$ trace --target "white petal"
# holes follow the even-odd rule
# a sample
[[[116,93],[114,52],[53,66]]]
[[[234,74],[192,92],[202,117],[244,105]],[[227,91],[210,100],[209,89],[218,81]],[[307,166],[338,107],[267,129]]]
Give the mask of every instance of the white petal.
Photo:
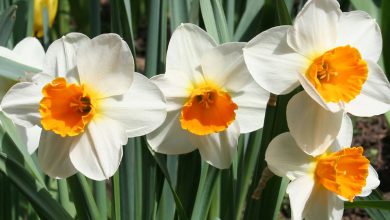
[[[42,46],[39,41],[35,38],[31,37],[26,37],[28,38],[25,38],[17,44],[13,50],[11,50],[5,47],[0,47],[0,57],[2,57],[24,65],[40,70],[42,71],[45,54],[45,52]]]
[[[183,79],[184,81],[195,82],[202,78],[202,71],[200,63],[201,58],[205,52],[216,46],[216,44],[212,38],[203,30],[197,26],[192,24],[180,24],[173,33],[170,40],[167,51],[166,66],[166,74],[178,79]]]
[[[291,219],[294,220],[302,220],[303,218],[303,212],[308,203],[309,202],[307,202],[313,190],[313,188],[315,184],[313,177],[308,175],[306,175],[296,179],[290,183],[289,183],[285,192],[289,195],[291,211]]]
[[[331,145],[338,135],[341,125],[343,115],[342,111],[335,113],[328,111],[314,101],[304,92],[300,92],[300,93],[291,98],[287,106],[286,114],[288,126],[291,133],[299,147],[305,152],[313,156],[316,156],[323,153]]]
[[[266,107],[269,97],[269,92],[260,87],[256,82],[252,80],[252,81],[243,87],[240,92],[236,93],[231,93],[232,97],[234,103],[238,105],[238,109],[236,111],[236,120],[239,125],[241,133],[247,133],[259,129],[263,127],[264,120]]]
[[[377,62],[381,54],[382,46],[382,39],[381,32],[379,26],[374,19],[369,16],[366,12],[362,11],[353,11],[349,12],[343,13],[340,18],[339,25],[337,44],[341,46],[350,45],[358,49],[364,59],[368,59]]]
[[[76,65],[76,54],[81,45],[91,40],[85,35],[80,33],[70,33],[53,42],[49,47],[47,51],[45,59],[45,63],[43,71],[44,72],[54,77],[65,77],[69,80],[73,82],[79,82]]]
[[[165,120],[161,126],[152,132],[147,135],[147,139],[148,143],[154,151],[165,154],[183,154],[191,152],[197,148],[190,142],[189,137],[189,132],[182,129],[179,119],[181,113],[180,109],[175,111],[169,111]]]
[[[379,181],[378,175],[374,168],[370,165],[369,166],[368,172],[369,171],[368,175],[366,179],[366,185],[363,187],[362,192],[360,195],[357,196],[363,197],[367,196],[371,194],[372,190],[376,189],[379,185],[380,183],[380,179]]]
[[[222,45],[216,47],[208,51],[201,59],[201,63],[203,71],[204,79],[212,81],[221,87],[231,92],[238,92],[248,83],[253,80],[245,65],[242,53],[242,50],[245,45],[245,43],[234,42],[236,43],[226,43]]]
[[[27,150],[29,154],[31,154],[35,152],[35,151],[38,147],[41,133],[42,129],[38,126],[29,127],[25,127],[15,124],[15,128],[18,130],[23,143],[27,146]]]
[[[29,37],[25,38],[17,44],[13,50],[13,52],[17,55],[20,60],[21,58],[22,64],[24,64],[33,67],[37,69],[42,70],[43,68],[45,56],[45,52],[43,47],[39,41],[36,38],[32,37]]]
[[[107,97],[117,95],[121,95],[127,92],[131,85],[133,80],[134,70],[134,64],[133,57],[129,48],[125,41],[123,41],[119,35],[113,34],[102,34],[87,42],[81,45],[77,52],[77,66],[80,79],[80,83],[84,83],[98,92],[103,97]]]
[[[96,120],[92,120],[87,126],[84,133],[78,136],[76,140],[72,144],[70,152],[70,158],[75,168],[90,179],[97,180],[102,180],[107,179],[114,175],[119,166],[123,152],[122,146],[127,143],[127,137],[124,129],[120,124],[113,120],[106,118],[97,118]]]
[[[289,93],[299,85],[298,78],[298,73],[304,73],[309,65],[309,61],[304,57],[297,53],[290,47],[287,44],[287,38],[286,40],[287,30],[292,26],[281,26],[272,28],[261,33],[251,40],[244,49],[244,56],[245,62],[251,74],[256,81],[261,86],[272,93],[280,95]]]
[[[297,16],[294,23],[293,28],[289,29],[287,37],[288,44],[298,52],[306,57],[314,59],[328,50],[334,48],[337,39],[338,21],[341,14],[339,3],[335,0],[310,0],[306,4]]]
[[[346,111],[356,116],[365,117],[370,117],[376,115],[382,114],[390,110],[390,85],[385,74],[378,64],[368,60],[366,60],[369,70],[368,77],[366,81],[363,85],[361,92],[356,98],[346,105]]]
[[[3,98],[1,103],[1,107],[4,112],[17,124],[28,127],[35,125],[40,125],[40,121],[39,104],[43,96],[41,91],[42,87],[34,83],[22,82],[23,83],[18,83],[11,88]]]
[[[307,202],[307,205],[304,211],[304,216],[306,220],[338,220],[342,219],[344,207],[344,202],[335,194],[316,184],[315,189],[312,194]]]
[[[68,137],[64,138],[50,131],[43,131],[41,135],[38,151],[38,157],[40,166],[45,173],[50,176],[54,178],[65,178],[70,176],[76,173],[77,171],[72,164],[69,157],[69,151],[72,143],[75,139],[75,137]]]
[[[279,135],[274,138],[270,143],[266,151],[265,158],[269,169],[278,176],[290,178],[290,181],[305,175],[313,170],[314,164],[313,165],[314,158],[304,152],[298,147],[290,133],[286,132]]]
[[[166,109],[165,98],[157,86],[151,82],[144,76],[138,73],[135,73],[134,80],[130,89],[128,92],[121,96],[116,96],[103,99],[100,103],[102,110],[102,114],[122,124],[123,127],[126,128],[126,133],[128,137],[132,137],[144,135],[154,130],[162,124],[166,116]]]
[[[183,107],[183,103],[185,103],[190,96],[190,92],[188,90],[187,84],[179,81],[176,79],[165,74],[161,74],[151,78],[151,81],[159,87],[159,88],[163,93],[166,99],[167,103],[167,110],[170,111],[178,110],[182,108]]]
[[[220,132],[202,136],[191,134],[190,139],[193,144],[198,147],[200,153],[203,160],[215,167],[221,169],[226,169],[230,167],[232,163],[233,159],[236,154],[237,150],[238,139],[240,134],[240,132],[238,124],[233,122],[226,130]]]
[[[340,130],[336,138],[335,142],[332,143],[330,149],[331,147],[330,151],[333,152],[339,151],[343,149],[348,148],[350,147],[352,143],[353,133],[353,125],[351,120],[349,116],[345,113],[343,116],[341,125]]]

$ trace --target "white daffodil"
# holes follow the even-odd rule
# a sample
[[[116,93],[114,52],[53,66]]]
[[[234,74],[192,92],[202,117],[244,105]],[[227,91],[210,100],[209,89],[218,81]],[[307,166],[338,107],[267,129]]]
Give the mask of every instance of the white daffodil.
[[[25,82],[19,83],[12,87],[4,97],[1,104],[3,110],[15,123],[25,126],[39,125],[43,128],[38,149],[38,158],[43,171],[52,177],[63,178],[72,175],[78,171],[90,178],[96,180],[106,179],[113,175],[119,166],[122,156],[122,145],[126,144],[129,137],[140,136],[152,131],[160,125],[166,116],[166,107],[164,98],[160,90],[144,76],[134,72],[134,66],[132,54],[126,43],[117,34],[104,34],[92,39],[78,33],[71,33],[52,43],[46,54],[43,73],[34,75],[31,82]]]
[[[0,47],[0,56],[1,62],[8,62],[8,60],[22,65],[28,69],[35,69],[36,71],[40,71],[43,69],[43,65],[45,56],[45,52],[42,46],[39,41],[35,38],[31,37],[27,37],[21,41],[15,46],[13,50],[4,47]],[[16,124],[14,125],[19,132],[21,139],[26,146],[29,153],[33,153],[37,149],[41,130],[39,126],[35,126],[27,128]],[[15,84],[19,81],[24,81],[30,79],[30,72],[25,72],[25,75],[17,77],[7,77],[12,70],[2,67],[4,68],[0,68],[0,101],[8,90]],[[18,78],[18,81],[13,79]],[[1,112],[1,106],[0,109]]]
[[[363,156],[363,148],[359,146],[350,147],[352,140],[353,129],[352,124],[348,116],[344,116],[342,127],[335,142],[331,144],[329,148],[313,156],[309,155],[302,151],[298,141],[288,132],[280,134],[272,140],[267,149],[265,158],[269,168],[272,172],[279,176],[289,178],[291,181],[286,189],[289,196],[293,220],[315,220],[342,219],[344,206],[343,202],[347,200],[352,202],[356,196],[368,196],[380,183],[376,172],[373,167],[369,164],[369,160]],[[305,136],[310,139],[309,135]]]
[[[235,154],[239,134],[256,130],[262,127],[264,118],[266,104],[270,94],[264,90],[255,83],[245,66],[242,54],[243,43],[228,43],[218,46],[207,33],[195,25],[189,24],[182,24],[175,31],[172,36],[168,47],[166,63],[166,73],[152,78],[153,82],[161,89],[166,97],[168,112],[167,117],[163,124],[153,132],[147,135],[148,142],[155,151],[167,154],[183,154],[198,149],[203,159],[213,166],[223,169],[229,167]]]
[[[275,94],[287,94],[300,84],[312,98],[326,109],[335,112],[342,110],[358,116],[370,116],[384,113],[390,109],[390,85],[385,75],[377,63],[381,53],[382,45],[381,32],[377,23],[366,13],[362,11],[355,11],[342,13],[336,0],[309,0],[297,16],[293,26],[278,26],[263,32],[250,41],[244,49],[244,58],[248,68],[253,77],[262,87]]]

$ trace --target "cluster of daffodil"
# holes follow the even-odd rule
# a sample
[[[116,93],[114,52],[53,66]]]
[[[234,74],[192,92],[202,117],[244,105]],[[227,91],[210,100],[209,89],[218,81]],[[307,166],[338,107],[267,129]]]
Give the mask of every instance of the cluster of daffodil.
[[[366,196],[379,185],[378,176],[363,154],[363,148],[359,146],[351,147],[353,127],[347,113],[358,116],[371,116],[381,114],[390,110],[390,85],[385,75],[377,63],[381,53],[382,41],[380,30],[375,21],[362,11],[342,13],[337,0],[309,0],[297,17],[293,26],[278,26],[261,33],[248,43],[227,43],[219,45],[204,31],[195,25],[181,24],[172,35],[168,46],[165,73],[149,79],[134,71],[133,57],[127,44],[116,34],[104,34],[91,39],[80,33],[71,33],[52,43],[46,52],[35,38],[25,38],[12,51],[1,47],[0,56],[40,70],[38,74],[28,74],[10,88],[1,101],[1,109],[15,124],[24,136],[30,153],[38,149],[38,159],[43,171],[51,177],[65,178],[79,172],[94,180],[102,180],[111,177],[117,170],[122,157],[122,146],[132,137],[146,135],[147,141],[154,151],[166,154],[184,154],[198,149],[203,160],[220,169],[229,168],[235,155],[239,135],[262,128],[269,93],[280,95],[288,93],[301,85],[304,89],[290,100],[287,107],[287,119],[289,131],[274,138],[269,145],[266,154],[266,159],[269,169],[277,175],[291,179],[287,189],[290,199],[293,219],[341,219],[344,200],[352,201],[357,196]]]

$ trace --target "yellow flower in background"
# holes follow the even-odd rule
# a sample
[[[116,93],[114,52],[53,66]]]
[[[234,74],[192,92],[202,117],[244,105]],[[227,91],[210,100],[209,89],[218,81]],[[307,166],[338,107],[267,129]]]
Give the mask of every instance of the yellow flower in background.
[[[246,68],[242,54],[242,49],[246,43],[226,43],[218,46],[214,41],[204,30],[193,24],[182,24],[173,33],[169,43],[166,62],[166,73],[153,77],[152,81],[162,90],[167,100],[168,113],[165,121],[159,128],[147,135],[147,140],[152,149],[158,152],[168,154],[184,154],[198,149],[203,160],[217,168],[224,169],[229,168],[237,150],[237,144],[240,133],[247,133],[261,128],[263,124],[266,104],[269,97],[269,93],[256,84]]]
[[[288,25],[275,27],[261,33],[251,40],[244,49],[244,58],[250,72],[260,86],[277,95],[286,94],[301,85],[310,96],[319,104],[332,112],[345,111],[357,116],[366,117],[385,113],[390,110],[390,85],[383,71],[377,63],[382,49],[382,39],[379,25],[365,12],[361,11],[341,12],[339,3],[335,0],[309,0],[297,16],[292,26]]]
[[[292,220],[297,220],[306,219],[310,220],[315,219],[327,220],[329,219],[338,220],[342,219],[344,207],[344,201],[353,201],[356,196],[364,197],[369,195],[373,189],[377,188],[380,182],[377,174],[374,168],[369,164],[369,160],[363,155],[363,148],[359,146],[351,147],[353,130],[352,122],[346,114],[342,121],[342,125],[339,133],[335,141],[322,151],[318,151],[315,155],[310,155],[304,152],[305,147],[299,144],[309,140],[297,141],[298,139],[288,132],[280,134],[272,140],[267,149],[265,157],[269,169],[278,176],[285,177],[291,180],[286,191],[289,196],[292,214]],[[310,134],[298,138],[312,138]],[[308,124],[311,122],[303,123]]]
[[[38,37],[42,37],[43,35],[43,26],[44,24],[43,19],[44,19],[43,15],[43,11],[45,7],[46,7],[48,11],[49,23],[49,27],[51,27],[55,19],[57,11],[58,5],[58,0],[35,0],[34,3],[34,34]]]

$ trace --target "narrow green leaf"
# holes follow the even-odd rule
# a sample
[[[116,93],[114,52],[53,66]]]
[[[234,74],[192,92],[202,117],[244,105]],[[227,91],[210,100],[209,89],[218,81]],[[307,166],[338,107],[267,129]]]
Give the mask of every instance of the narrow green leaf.
[[[2,13],[0,16],[0,46],[6,46],[8,40],[11,35],[15,21],[16,17],[16,15],[17,5],[16,7],[15,5],[10,7],[4,11]]]
[[[390,1],[386,0],[382,0],[381,11],[382,9],[381,20],[381,27],[383,43],[383,57],[385,72],[387,74],[387,78],[390,79],[390,41],[387,39],[390,39],[390,13],[388,13],[388,11],[390,7]],[[385,114],[389,123],[389,119],[388,114],[390,114],[390,113]]]
[[[18,132],[15,127],[12,121],[5,116],[1,111],[0,113],[0,120],[4,129],[5,132],[9,135],[10,139],[6,139],[10,142],[7,146],[2,145],[2,151],[8,154],[9,157],[17,161],[22,164],[26,164],[27,168],[32,171],[32,173],[36,180],[45,188],[45,184],[42,177],[41,173],[32,158],[27,151],[27,148],[24,143],[22,143],[21,139]],[[17,147],[12,147],[15,146]]]
[[[216,25],[216,26],[218,33],[219,38],[221,43],[229,42],[231,40],[231,36],[229,31],[225,15],[223,10],[223,6],[222,5],[221,0],[213,0],[212,2]]]
[[[102,220],[108,218],[107,203],[106,181],[95,181],[93,182],[94,188],[94,194],[96,199],[96,203],[99,211],[100,212],[100,216]]]
[[[199,0],[192,0],[191,3],[190,11],[189,14],[190,14],[189,21],[190,23],[197,24],[198,26],[199,22],[199,13],[200,5]]]
[[[264,4],[264,0],[248,0],[247,2],[246,0],[246,5],[244,13],[241,18],[237,27],[236,31],[234,35],[234,39],[235,41],[239,41],[243,39],[245,34],[251,26],[251,24],[254,20],[258,20],[255,18],[258,17],[260,11]]]
[[[386,209],[388,210],[379,209],[374,207],[364,207],[364,208],[373,220],[388,220],[388,218],[390,215],[390,210]],[[382,200],[383,202],[383,198],[381,194],[378,190],[373,190],[371,194],[369,196],[365,197],[357,197],[357,200],[356,198],[355,202],[372,201],[377,201]],[[385,201],[388,202],[390,201]]]
[[[42,219],[73,219],[61,206],[56,200],[51,197],[50,193],[46,190],[44,186],[37,181],[18,163],[10,158],[4,153],[0,153],[0,171],[11,180],[13,184],[17,187],[20,192],[24,194],[24,195],[33,206]]]
[[[175,199],[171,190],[169,183],[165,178],[164,182],[162,194],[159,202],[158,203],[158,210],[156,215],[156,219],[174,219],[176,210]],[[166,158],[167,168],[168,174],[171,180],[172,188],[174,188],[176,181],[177,166],[178,162],[178,157],[175,155],[167,155]]]
[[[161,9],[161,1],[149,0],[149,13],[147,43],[146,59],[145,68],[145,75],[150,78],[152,76],[156,75],[158,67],[158,63],[159,59],[158,60],[159,52],[159,41],[160,23],[161,15],[160,17]]]
[[[15,81],[14,83],[15,83],[21,78],[25,77],[25,73],[27,72],[32,73],[37,73],[41,71],[41,70],[25,65],[19,63],[3,57],[0,57],[0,64],[1,68],[0,73],[0,77]]]
[[[173,32],[181,23],[185,23],[189,21],[188,10],[186,5],[186,1],[182,0],[170,0],[169,3],[169,9],[171,16],[170,23],[171,21],[171,32]],[[199,0],[195,0],[195,2],[197,1]]]
[[[44,6],[42,11],[43,27],[43,44],[45,48],[47,48],[49,47],[50,39],[50,34],[49,19],[49,15],[48,8],[45,6]]]
[[[80,174],[76,174],[66,179],[67,180],[72,196],[77,211],[77,215],[82,219],[100,219],[100,215],[93,197],[91,188],[88,183],[85,177]]]
[[[216,21],[214,15],[214,13],[211,1],[209,0],[200,0],[200,6],[203,20],[207,31],[214,39],[217,43],[221,42],[221,40],[218,33]]]
[[[58,194],[59,200],[61,205],[67,212],[73,216],[75,216],[75,209],[72,203],[70,202],[69,197],[69,193],[67,183],[65,179],[59,179],[57,180]]]
[[[248,191],[251,184],[255,169],[258,157],[259,157],[261,140],[262,140],[262,130],[258,130],[250,133],[248,142],[245,154],[243,154],[243,158],[239,161],[239,165],[240,169],[238,172],[238,179],[236,187],[237,196],[236,201],[235,219],[240,219],[244,212],[246,204],[246,199],[248,196]],[[269,112],[268,114],[268,118],[272,118]]]
[[[90,5],[91,11],[90,15],[91,33],[91,37],[94,37],[100,34],[101,33],[101,29],[100,10],[100,0],[90,0]]]
[[[181,202],[178,196],[173,187],[173,185],[167,169],[166,164],[161,154],[159,154],[155,152],[149,148],[151,154],[158,165],[160,169],[164,175],[170,189],[173,195],[175,201],[176,207],[176,209],[181,220],[182,219],[188,219],[188,218],[183,207]]]
[[[119,172],[116,172],[113,177],[112,180],[112,194],[113,192],[112,199],[112,218],[115,220],[120,220],[121,218],[121,202],[120,204],[121,198],[120,200],[121,195],[120,182]]]
[[[227,24],[230,36],[233,36],[234,32],[235,16],[235,4],[236,4],[235,0],[228,0],[227,3],[227,7],[226,14]]]
[[[31,22],[29,24],[29,14],[30,8],[33,4],[33,1],[27,0],[20,0],[14,3],[17,5],[16,17],[14,26],[13,31],[13,39],[15,43],[19,42],[20,41],[24,38],[28,36],[31,36],[29,32],[27,32],[28,30],[28,26]]]
[[[220,170],[211,166],[207,164],[203,164],[201,177],[202,176],[198,189],[197,194],[191,219],[194,220],[203,219],[207,219],[208,213],[212,199],[214,189],[216,185],[218,177],[220,174]]]
[[[360,10],[366,11],[369,14],[374,18],[380,23],[381,15],[380,9],[375,3],[373,0],[363,0],[365,1],[357,0],[350,0],[355,9]],[[387,0],[383,0],[385,1]]]
[[[364,201],[346,202],[344,203],[344,207],[347,208],[373,208],[377,209],[390,210],[390,201],[376,200],[378,201]]]

